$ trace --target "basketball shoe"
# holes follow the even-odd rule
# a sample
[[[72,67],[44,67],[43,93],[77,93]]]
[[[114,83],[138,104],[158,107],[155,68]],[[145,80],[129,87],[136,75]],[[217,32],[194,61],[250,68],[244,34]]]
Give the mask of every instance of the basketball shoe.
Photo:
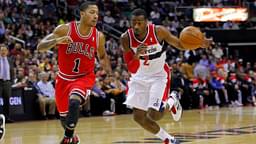
[[[181,119],[183,110],[182,111],[182,107],[179,101],[179,97],[178,97],[179,95],[177,91],[172,91],[168,100],[167,99],[167,103],[169,106],[169,111],[170,111],[172,116],[174,120],[175,121],[179,121]]]
[[[3,140],[5,133],[5,116],[2,114],[0,114],[0,141]]]
[[[164,143],[162,144],[180,144],[179,140],[178,139],[168,140],[170,139],[165,139]]]
[[[79,135],[76,135],[70,138],[71,137],[68,137],[64,136],[64,137],[61,142],[60,144],[80,144],[80,140],[78,136]]]

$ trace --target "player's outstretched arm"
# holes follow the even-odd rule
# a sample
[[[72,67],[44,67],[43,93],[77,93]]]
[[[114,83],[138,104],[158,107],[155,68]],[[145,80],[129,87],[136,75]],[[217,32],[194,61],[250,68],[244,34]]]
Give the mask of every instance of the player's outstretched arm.
[[[41,53],[42,52],[46,51],[54,47],[58,44],[63,43],[70,43],[68,42],[72,41],[70,37],[68,36],[67,35],[67,34],[69,30],[69,26],[66,24],[62,24],[64,25],[58,25],[60,26],[56,27],[54,31],[45,37],[39,42],[37,46],[37,51],[38,49]]]
[[[159,39],[159,40],[163,41],[162,40],[167,42],[168,44],[173,46],[181,50],[185,50],[187,49],[183,48],[179,41],[179,38],[170,33],[168,29],[162,26],[156,26],[157,34],[157,35]]]
[[[206,38],[205,33],[204,35],[204,40],[200,47],[203,48],[210,48],[212,44],[214,44],[213,38]]]
[[[99,45],[97,49],[97,54],[101,65],[105,71],[109,74],[113,73],[112,72],[112,67],[111,69],[110,61],[105,49],[105,37],[103,33],[101,32],[99,32]]]
[[[181,50],[187,50],[186,48],[182,47],[182,44],[181,46],[179,38],[170,33],[168,29],[162,26],[158,26],[156,27],[157,29],[157,35],[161,41],[162,40],[163,40],[167,42],[168,44],[173,46]],[[204,39],[202,45],[199,47],[204,48],[209,48],[210,46],[213,42],[214,41],[210,38],[206,38],[204,35]]]

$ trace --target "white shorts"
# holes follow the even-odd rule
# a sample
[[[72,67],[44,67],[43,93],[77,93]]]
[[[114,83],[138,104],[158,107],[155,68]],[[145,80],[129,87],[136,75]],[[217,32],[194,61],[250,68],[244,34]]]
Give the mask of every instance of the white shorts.
[[[155,75],[141,77],[131,78],[131,81],[128,82],[128,91],[127,98],[125,102],[125,104],[131,107],[146,111],[150,108],[152,108],[158,111],[162,111],[163,110],[164,102],[167,100],[170,88],[170,72],[169,67],[165,66],[165,70],[162,71],[162,72]]]

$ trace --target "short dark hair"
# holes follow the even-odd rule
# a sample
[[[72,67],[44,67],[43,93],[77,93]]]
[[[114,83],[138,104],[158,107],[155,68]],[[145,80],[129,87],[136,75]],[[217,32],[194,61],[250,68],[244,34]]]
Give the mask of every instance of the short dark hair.
[[[140,8],[136,8],[138,9],[134,9],[132,12],[132,16],[139,16],[143,15],[145,19],[147,19],[147,15],[145,10]]]
[[[79,10],[82,11],[86,10],[90,5],[96,5],[98,4],[94,1],[88,1],[84,2],[80,5]]]

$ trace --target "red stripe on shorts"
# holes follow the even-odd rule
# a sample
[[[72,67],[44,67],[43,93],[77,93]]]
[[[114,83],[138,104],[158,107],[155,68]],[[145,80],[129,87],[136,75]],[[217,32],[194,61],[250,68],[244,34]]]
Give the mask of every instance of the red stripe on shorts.
[[[170,68],[167,63],[166,65],[165,63],[164,68],[164,69],[167,74],[167,82],[165,90],[164,95],[162,99],[162,101],[166,101],[168,98],[168,97],[170,90],[171,83],[170,74],[171,69]]]

